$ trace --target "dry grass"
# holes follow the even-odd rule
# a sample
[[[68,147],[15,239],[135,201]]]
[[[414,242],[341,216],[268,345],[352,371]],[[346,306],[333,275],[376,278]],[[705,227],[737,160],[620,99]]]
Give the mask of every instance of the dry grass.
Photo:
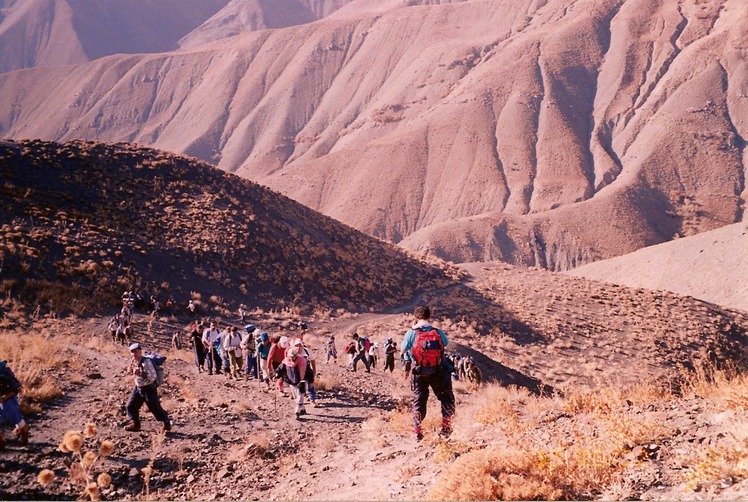
[[[0,339],[0,353],[8,362],[9,366],[23,386],[20,398],[21,410],[24,414],[40,412],[43,404],[49,402],[62,395],[63,390],[58,383],[59,378],[55,374],[56,370],[73,359],[69,354],[67,337],[57,336],[19,329],[6,332]]]
[[[428,497],[437,500],[479,500],[586,499],[620,480],[625,463],[623,459],[633,446],[657,440],[673,432],[659,424],[647,421],[630,408],[634,400],[641,403],[661,397],[654,386],[648,391],[640,387],[630,394],[620,389],[607,388],[597,392],[579,392],[566,398],[534,396],[523,390],[489,385],[477,392],[469,402],[462,404],[453,424],[455,431],[449,443],[436,438],[440,417],[438,403],[430,401],[428,417],[424,424],[427,434],[424,440],[434,446],[434,461],[446,465]],[[410,411],[392,411],[386,419],[370,419],[367,429],[374,434],[382,428],[403,436],[413,435]]]

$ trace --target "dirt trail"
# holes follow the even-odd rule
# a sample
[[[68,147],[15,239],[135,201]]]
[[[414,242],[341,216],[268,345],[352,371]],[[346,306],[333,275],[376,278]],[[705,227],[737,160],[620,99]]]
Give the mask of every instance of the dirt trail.
[[[237,381],[222,375],[199,374],[195,366],[168,352],[167,380],[160,392],[164,407],[169,411],[174,428],[155,453],[154,471],[147,489],[161,499],[311,499],[344,500],[412,499],[422,497],[433,479],[433,471],[421,476],[432,449],[419,446],[409,433],[389,430],[384,421],[407,393],[407,384],[399,368],[392,374],[383,374],[380,367],[367,374],[361,366],[356,374],[349,373],[341,356],[337,364],[326,364],[319,344],[325,337],[310,336],[318,362],[318,380],[324,389],[318,391],[318,407],[307,406],[308,415],[299,420],[293,418],[293,400],[254,381]],[[112,476],[114,490],[102,494],[107,499],[126,499],[145,493],[143,470],[153,454],[153,442],[159,425],[145,407],[141,410],[143,432],[127,434],[122,427],[127,422],[124,407],[132,387],[132,378],[123,374],[130,355],[125,347],[112,344],[105,331],[106,318],[81,329],[88,332],[88,342],[72,348],[81,367],[64,371],[59,378],[67,388],[66,396],[38,417],[31,417],[32,434],[29,448],[13,447],[1,458],[0,469],[11,474],[0,479],[0,499],[77,497],[74,485],[58,482],[44,489],[35,482],[37,472],[47,467],[65,478],[65,465],[70,456],[55,449],[67,430],[80,430],[87,421],[97,424],[99,437],[115,441],[116,451],[103,465]],[[136,316],[136,339],[164,353],[176,324],[150,321],[147,316]],[[353,326],[397,314],[368,314],[316,325],[309,331],[348,333]],[[366,427],[366,420],[378,417],[378,427]]]

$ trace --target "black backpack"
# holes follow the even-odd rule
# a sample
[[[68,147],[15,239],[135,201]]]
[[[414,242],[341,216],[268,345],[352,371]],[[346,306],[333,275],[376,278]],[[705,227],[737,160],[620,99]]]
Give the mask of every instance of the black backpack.
[[[21,390],[21,384],[7,365],[7,362],[3,360],[4,361],[0,361],[0,394],[17,393]]]

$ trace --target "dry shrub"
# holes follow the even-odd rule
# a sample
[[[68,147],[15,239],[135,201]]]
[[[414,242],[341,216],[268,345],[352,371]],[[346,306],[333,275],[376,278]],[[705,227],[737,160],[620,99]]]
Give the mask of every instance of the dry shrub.
[[[341,377],[337,375],[328,373],[324,373],[315,376],[315,380],[314,382],[316,390],[321,391],[328,391],[341,389],[343,386],[341,381]]]
[[[429,500],[556,500],[562,498],[564,491],[556,485],[557,481],[547,476],[548,470],[543,468],[539,458],[518,447],[508,448],[494,448],[470,452],[463,455],[443,471],[442,475],[428,495]]]
[[[231,446],[226,457],[229,462],[245,462],[250,460],[254,460],[258,458],[264,458],[268,453],[270,449],[270,440],[266,435],[258,434],[246,439],[243,444]]]
[[[23,386],[20,402],[22,413],[37,413],[41,411],[43,403],[49,402],[62,395],[63,391],[57,382],[58,378],[53,374],[53,370],[59,367],[69,359],[67,345],[62,337],[53,337],[31,332],[16,333],[12,332],[0,338],[0,354],[8,360],[9,366]]]
[[[684,472],[684,479],[691,490],[700,491],[713,484],[728,480],[744,479],[748,477],[748,425],[741,424],[733,429],[732,434],[725,437],[720,441],[707,448],[701,448],[696,452],[689,452],[689,458],[683,460],[692,465]]]

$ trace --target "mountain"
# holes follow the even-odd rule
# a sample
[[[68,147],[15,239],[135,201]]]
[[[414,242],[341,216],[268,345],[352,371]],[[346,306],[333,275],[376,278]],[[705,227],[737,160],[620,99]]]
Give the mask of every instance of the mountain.
[[[200,26],[180,40],[180,47],[191,47],[251,31],[266,29],[279,28],[308,23],[323,18],[352,0],[230,0],[227,5]]]
[[[258,31],[162,54],[113,56],[70,67],[40,68],[0,74],[0,136],[66,140],[78,138],[136,142],[209,160],[221,168],[262,183],[364,232],[454,261],[498,260],[561,270],[745,220],[748,89],[742,48],[748,39],[748,4],[731,0],[692,3],[675,0],[471,0],[459,2],[407,1],[372,2],[357,0],[316,22],[280,29]]]
[[[282,27],[311,22],[329,14],[350,0],[107,0],[93,2],[88,0],[0,0],[0,72],[39,66],[51,66],[83,63],[113,54],[153,53],[169,51],[200,42],[224,38],[247,31]]]
[[[642,249],[624,256],[589,264],[567,272],[571,275],[633,287],[670,291],[748,312],[748,269],[745,265],[748,246],[748,226],[741,222],[697,235]]]
[[[410,302],[422,291],[452,286],[459,274],[409,257],[400,248],[365,235],[256,184],[218,170],[199,161],[126,144],[112,145],[79,141],[62,144],[34,141],[0,143],[0,173],[4,182],[0,190],[0,261],[3,275],[0,290],[26,305],[47,312],[90,312],[117,305],[123,291],[136,289],[162,298],[172,297],[184,307],[190,298],[197,299],[210,312],[233,312],[243,303],[251,309],[293,309],[304,313],[342,307],[353,313]]]

